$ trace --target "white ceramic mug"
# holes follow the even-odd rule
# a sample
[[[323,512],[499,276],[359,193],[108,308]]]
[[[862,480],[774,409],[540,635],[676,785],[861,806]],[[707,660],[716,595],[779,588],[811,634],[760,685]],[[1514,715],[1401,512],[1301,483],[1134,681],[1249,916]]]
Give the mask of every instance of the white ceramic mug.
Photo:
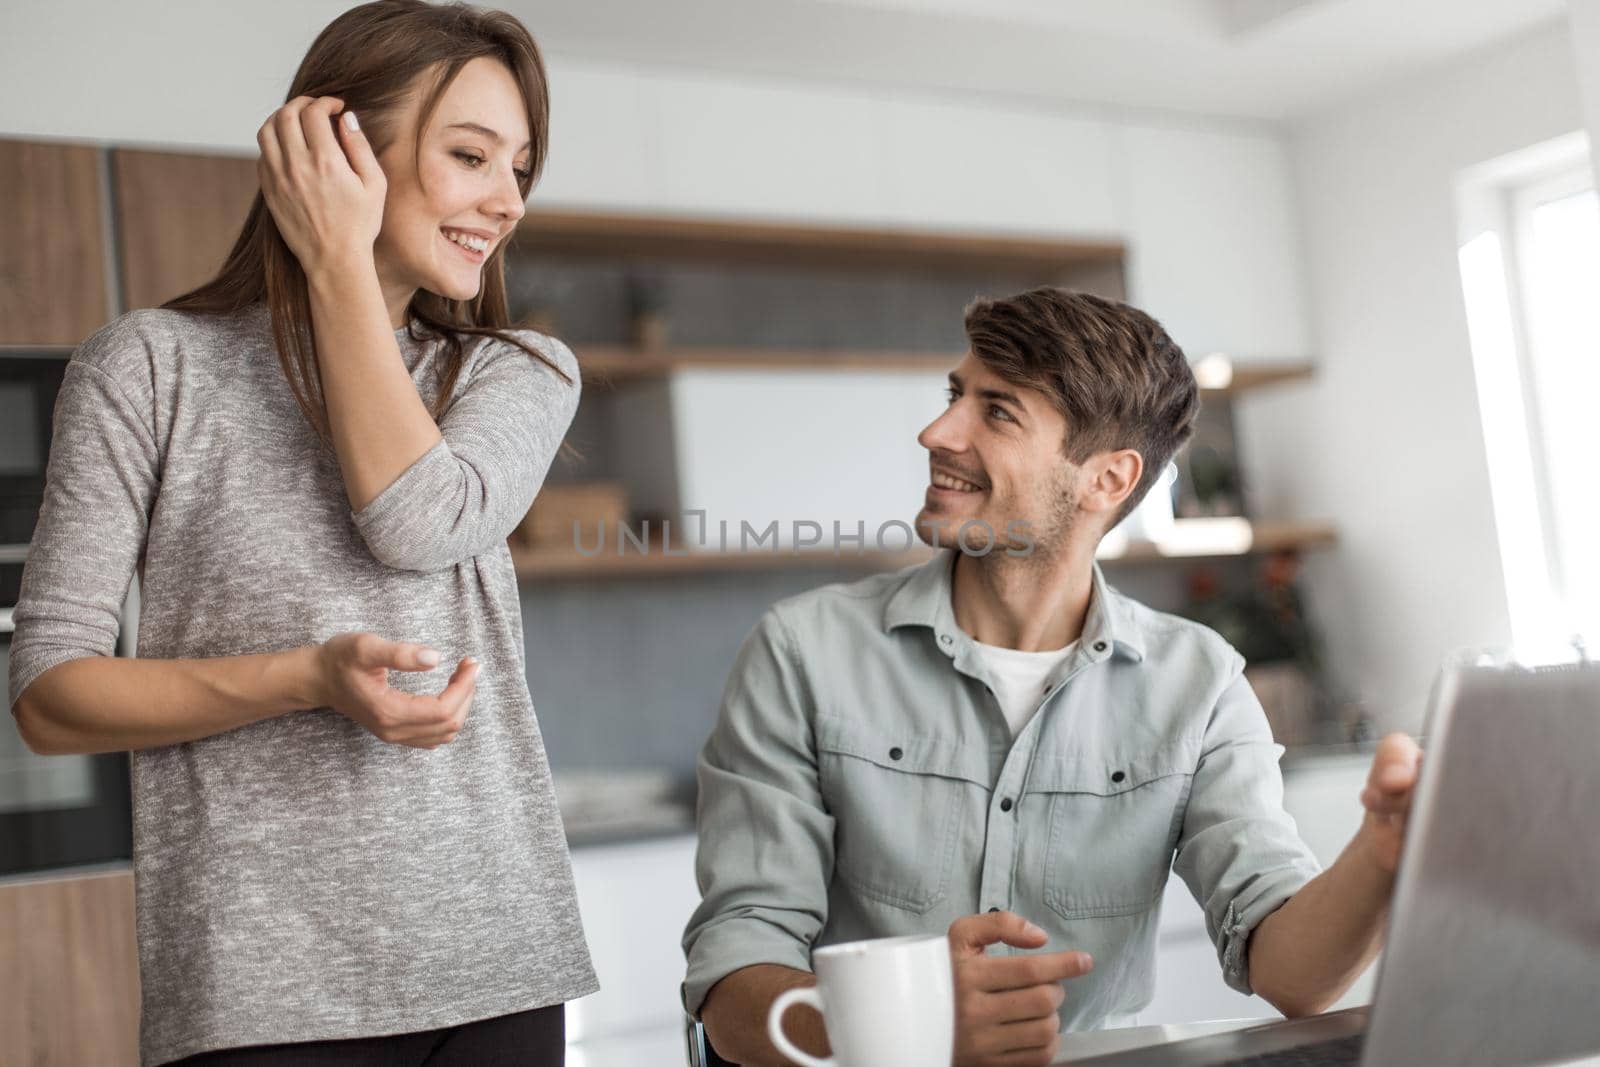
[[[826,946],[813,951],[813,967],[819,983],[814,987],[787,990],[774,1001],[768,1017],[768,1037],[779,1051],[803,1067],[949,1067],[954,1049],[954,1000],[952,966],[947,938],[941,934],[885,938]],[[800,1002],[821,1011],[834,1058],[824,1060],[802,1052],[783,1034],[782,1020],[787,1008]]]

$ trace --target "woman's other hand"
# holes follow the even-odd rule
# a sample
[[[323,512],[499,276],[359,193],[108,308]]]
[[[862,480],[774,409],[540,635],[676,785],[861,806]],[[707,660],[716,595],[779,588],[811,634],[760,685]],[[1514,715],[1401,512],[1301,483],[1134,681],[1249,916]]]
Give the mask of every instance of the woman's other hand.
[[[284,239],[308,275],[326,267],[371,258],[373,246],[382,226],[387,179],[361,130],[351,128],[354,112],[346,112],[339,97],[296,97],[275,111],[257,132],[261,154],[257,167],[264,199]]]
[[[481,664],[470,656],[460,661],[444,690],[435,696],[408,694],[389,685],[388,671],[427,671],[438,665],[439,653],[418,644],[389,641],[369,633],[347,633],[330,638],[316,649],[322,703],[358,723],[384,742],[432,749],[453,741],[464,725],[471,705]]]

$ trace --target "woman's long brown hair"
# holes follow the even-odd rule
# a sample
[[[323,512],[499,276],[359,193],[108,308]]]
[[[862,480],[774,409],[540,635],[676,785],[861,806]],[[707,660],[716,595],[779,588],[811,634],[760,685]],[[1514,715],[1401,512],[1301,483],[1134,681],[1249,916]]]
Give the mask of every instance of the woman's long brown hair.
[[[546,71],[534,39],[517,19],[501,11],[481,10],[462,3],[431,4],[421,0],[375,0],[346,11],[319,33],[297,71],[285,98],[335,96],[356,113],[376,155],[396,140],[396,118],[411,92],[420,84],[425,92],[416,122],[414,165],[420,168],[421,136],[444,91],[468,61],[484,56],[503,62],[518,83],[526,108],[531,140],[528,177],[518,182],[525,200],[542,170],[548,147],[549,111]],[[319,375],[306,276],[258,192],[237,240],[216,277],[197,288],[162,304],[163,308],[210,313],[234,313],[262,300],[268,305],[281,368],[308,422],[326,439],[329,430]],[[504,279],[504,241],[485,262],[479,294],[470,301],[452,300],[419,288],[409,305],[407,327],[413,338],[440,337],[446,345],[433,417],[440,418],[457,382],[463,362],[462,335],[486,335],[516,345],[569,381],[568,376],[544,355],[511,334]]]

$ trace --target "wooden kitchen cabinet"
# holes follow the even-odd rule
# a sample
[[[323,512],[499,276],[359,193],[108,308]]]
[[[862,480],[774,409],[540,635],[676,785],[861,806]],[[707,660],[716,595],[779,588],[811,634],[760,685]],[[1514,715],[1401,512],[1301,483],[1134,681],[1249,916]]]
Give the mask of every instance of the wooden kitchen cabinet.
[[[110,153],[124,310],[156,306],[214,277],[237,238],[259,186],[255,158],[186,152],[178,153],[117,148]]]
[[[137,1064],[140,996],[134,918],[133,874],[123,871],[30,879],[0,884],[0,997],[0,1063],[40,1067],[94,1064],[106,1067]]]
[[[75,345],[109,319],[110,310],[107,270],[107,228],[103,210],[100,150],[94,146],[0,139],[0,345]]]

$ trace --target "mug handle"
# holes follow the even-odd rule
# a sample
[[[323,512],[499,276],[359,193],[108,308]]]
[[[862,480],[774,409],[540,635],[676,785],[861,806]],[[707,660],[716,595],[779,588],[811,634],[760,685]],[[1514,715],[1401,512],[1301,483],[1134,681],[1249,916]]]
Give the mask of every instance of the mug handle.
[[[800,987],[785,991],[773,1003],[768,1016],[768,1035],[771,1042],[785,1056],[804,1067],[837,1067],[834,1059],[819,1059],[800,1050],[792,1044],[782,1030],[782,1018],[787,1009],[796,1004],[808,1004],[821,1013],[824,1009],[820,995],[816,987]]]

